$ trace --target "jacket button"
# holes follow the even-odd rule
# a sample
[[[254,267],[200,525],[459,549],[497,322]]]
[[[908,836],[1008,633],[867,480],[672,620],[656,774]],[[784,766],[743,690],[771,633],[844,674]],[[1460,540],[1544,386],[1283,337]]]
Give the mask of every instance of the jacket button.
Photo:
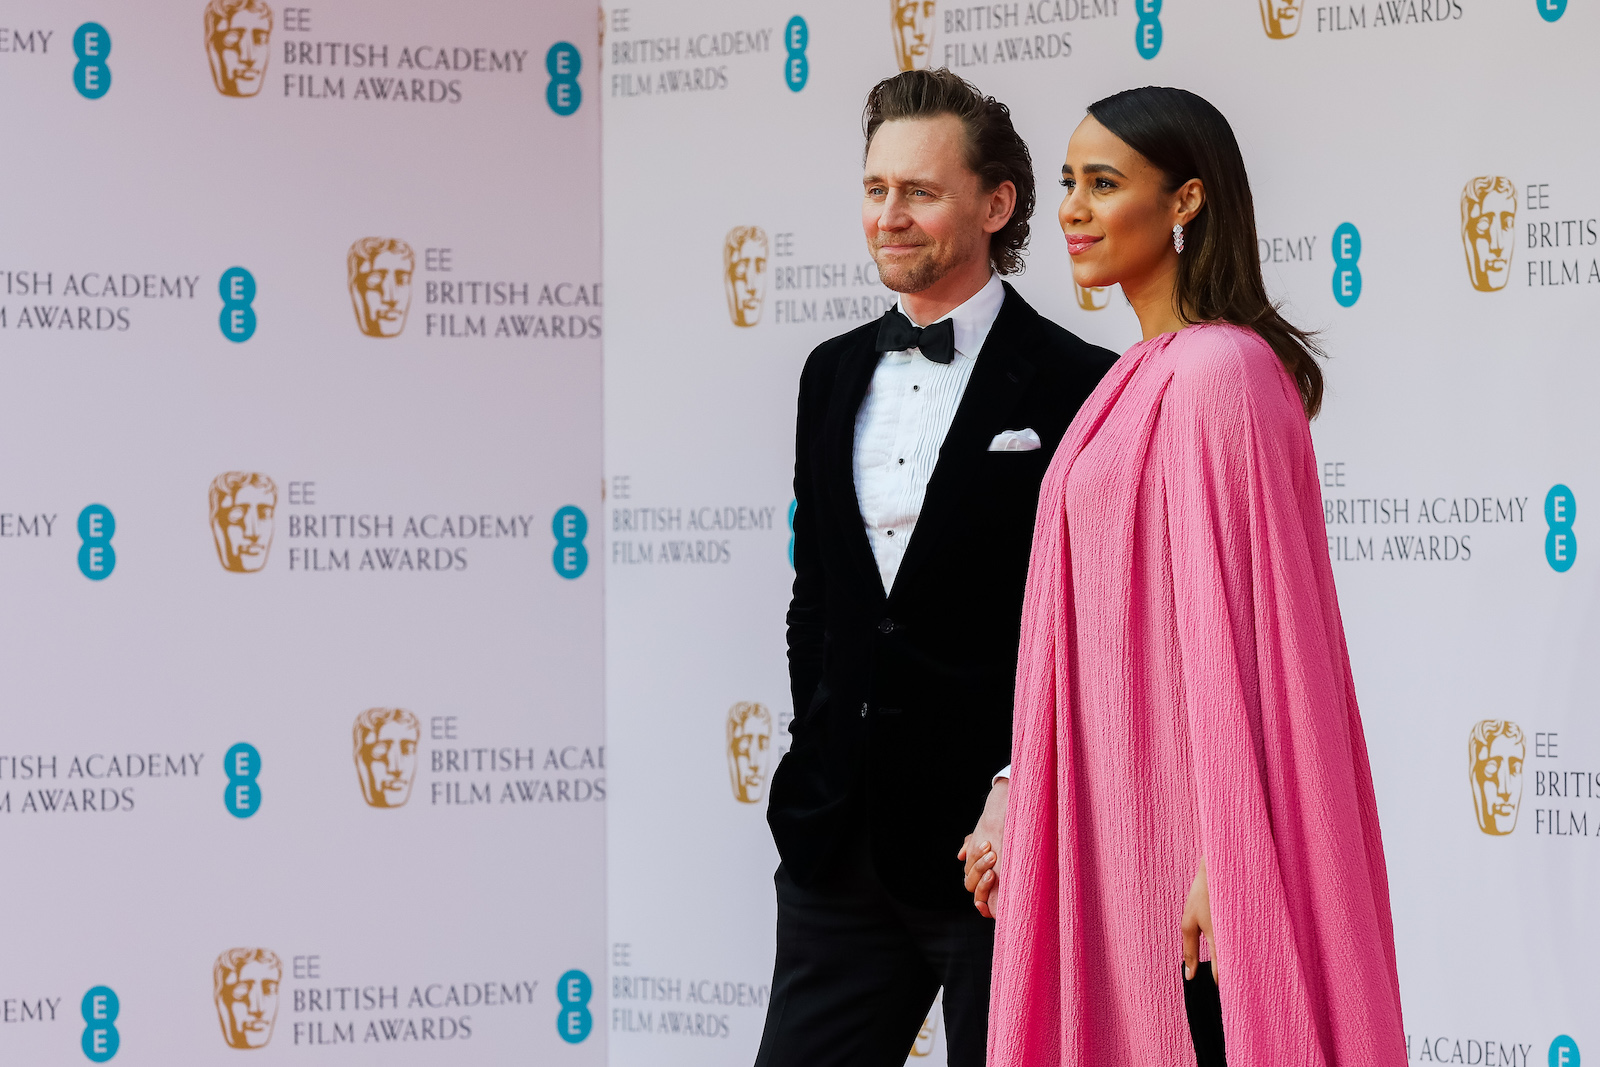
[[[888,634],[893,632],[895,628],[895,624],[893,620],[889,618],[883,618],[878,624],[879,633]]]
[[[869,704],[864,702],[861,706],[860,711],[861,717],[867,717],[869,708]]]

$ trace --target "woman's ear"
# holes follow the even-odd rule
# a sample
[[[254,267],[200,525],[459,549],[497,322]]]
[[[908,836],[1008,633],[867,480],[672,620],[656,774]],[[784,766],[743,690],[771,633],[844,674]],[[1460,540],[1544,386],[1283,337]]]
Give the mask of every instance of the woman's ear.
[[[1198,213],[1205,203],[1205,192],[1202,182],[1196,177],[1185,182],[1175,193],[1175,201],[1176,215],[1178,223],[1186,226]]]

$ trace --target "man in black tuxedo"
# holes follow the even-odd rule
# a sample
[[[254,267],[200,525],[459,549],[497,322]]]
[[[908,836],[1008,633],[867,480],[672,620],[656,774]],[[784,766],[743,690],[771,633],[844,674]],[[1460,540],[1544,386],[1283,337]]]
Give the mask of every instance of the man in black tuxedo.
[[[901,297],[885,317],[818,346],[803,370],[798,407],[794,591],[787,624],[794,716],[791,746],[772,781],[768,818],[780,853],[776,969],[757,1067],[900,1067],[941,987],[951,1067],[979,1067],[984,1061],[994,923],[973,906],[957,856],[968,834],[997,848],[1005,795],[1021,611],[1038,492],[1046,468],[1071,419],[1115,358],[1038,315],[999,275],[1019,271],[1035,197],[1031,160],[1004,107],[947,70],[907,72],[881,82],[867,98],[863,225],[881,279]]]

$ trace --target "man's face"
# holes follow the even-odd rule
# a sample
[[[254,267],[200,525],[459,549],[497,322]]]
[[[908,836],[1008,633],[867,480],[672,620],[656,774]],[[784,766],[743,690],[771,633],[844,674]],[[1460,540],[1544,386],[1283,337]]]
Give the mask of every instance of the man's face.
[[[1515,236],[1515,202],[1509,194],[1491,189],[1478,204],[1470,204],[1465,236],[1469,251],[1474,287],[1483,291],[1501,290],[1508,281]]]
[[[1515,829],[1522,790],[1523,763],[1525,755],[1524,744],[1501,735],[1494,738],[1487,749],[1480,748],[1475,766],[1474,781],[1480,829],[1489,834],[1506,835]]]
[[[768,251],[764,242],[748,236],[733,250],[726,266],[728,281],[731,289],[736,325],[751,326],[759,322],[766,285]]]
[[[378,253],[367,268],[358,273],[354,283],[361,308],[364,332],[373,336],[391,337],[400,334],[404,327],[410,301],[413,263],[408,257],[391,251]]]
[[[1267,36],[1277,39],[1292,37],[1299,28],[1303,0],[1259,0],[1260,8],[1264,26]]]
[[[368,802],[376,807],[400,807],[408,800],[416,767],[419,732],[417,727],[398,721],[390,721],[381,725],[375,735],[369,731],[367,741],[363,747],[362,758]]]
[[[262,86],[269,54],[271,25],[267,12],[240,9],[219,24],[213,33],[210,44],[213,73],[217,89],[225,95],[245,97],[256,95]]]
[[[230,501],[226,501],[213,521],[224,538],[227,558],[225,564],[229,571],[258,572],[266,563],[273,535],[276,493],[265,488],[246,484],[238,488]]]
[[[251,960],[242,966],[222,990],[220,995],[229,1028],[229,1044],[236,1048],[261,1048],[270,1041],[277,1011],[280,975],[278,969],[257,960]]]
[[[890,0],[893,5],[896,52],[900,70],[926,69],[930,64],[934,31],[935,0]]]
[[[1005,224],[1006,218],[990,221],[990,198],[966,163],[966,133],[960,120],[950,114],[936,117],[888,121],[878,128],[869,146],[865,165],[862,222],[867,244],[885,287],[904,293],[922,292],[974,257],[988,257],[990,235]]]
[[[756,803],[761,799],[766,775],[768,751],[771,743],[771,725],[769,719],[752,714],[734,725],[733,735],[730,741],[730,760],[736,793],[741,802]]]

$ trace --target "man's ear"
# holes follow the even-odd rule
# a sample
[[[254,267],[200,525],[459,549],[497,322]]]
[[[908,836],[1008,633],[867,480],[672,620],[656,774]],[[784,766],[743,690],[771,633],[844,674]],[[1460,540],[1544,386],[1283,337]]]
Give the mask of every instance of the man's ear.
[[[985,221],[985,231],[991,234],[996,233],[1008,223],[1015,211],[1017,202],[1017,192],[1014,183],[1008,180],[996,186],[988,195],[988,215]]]

